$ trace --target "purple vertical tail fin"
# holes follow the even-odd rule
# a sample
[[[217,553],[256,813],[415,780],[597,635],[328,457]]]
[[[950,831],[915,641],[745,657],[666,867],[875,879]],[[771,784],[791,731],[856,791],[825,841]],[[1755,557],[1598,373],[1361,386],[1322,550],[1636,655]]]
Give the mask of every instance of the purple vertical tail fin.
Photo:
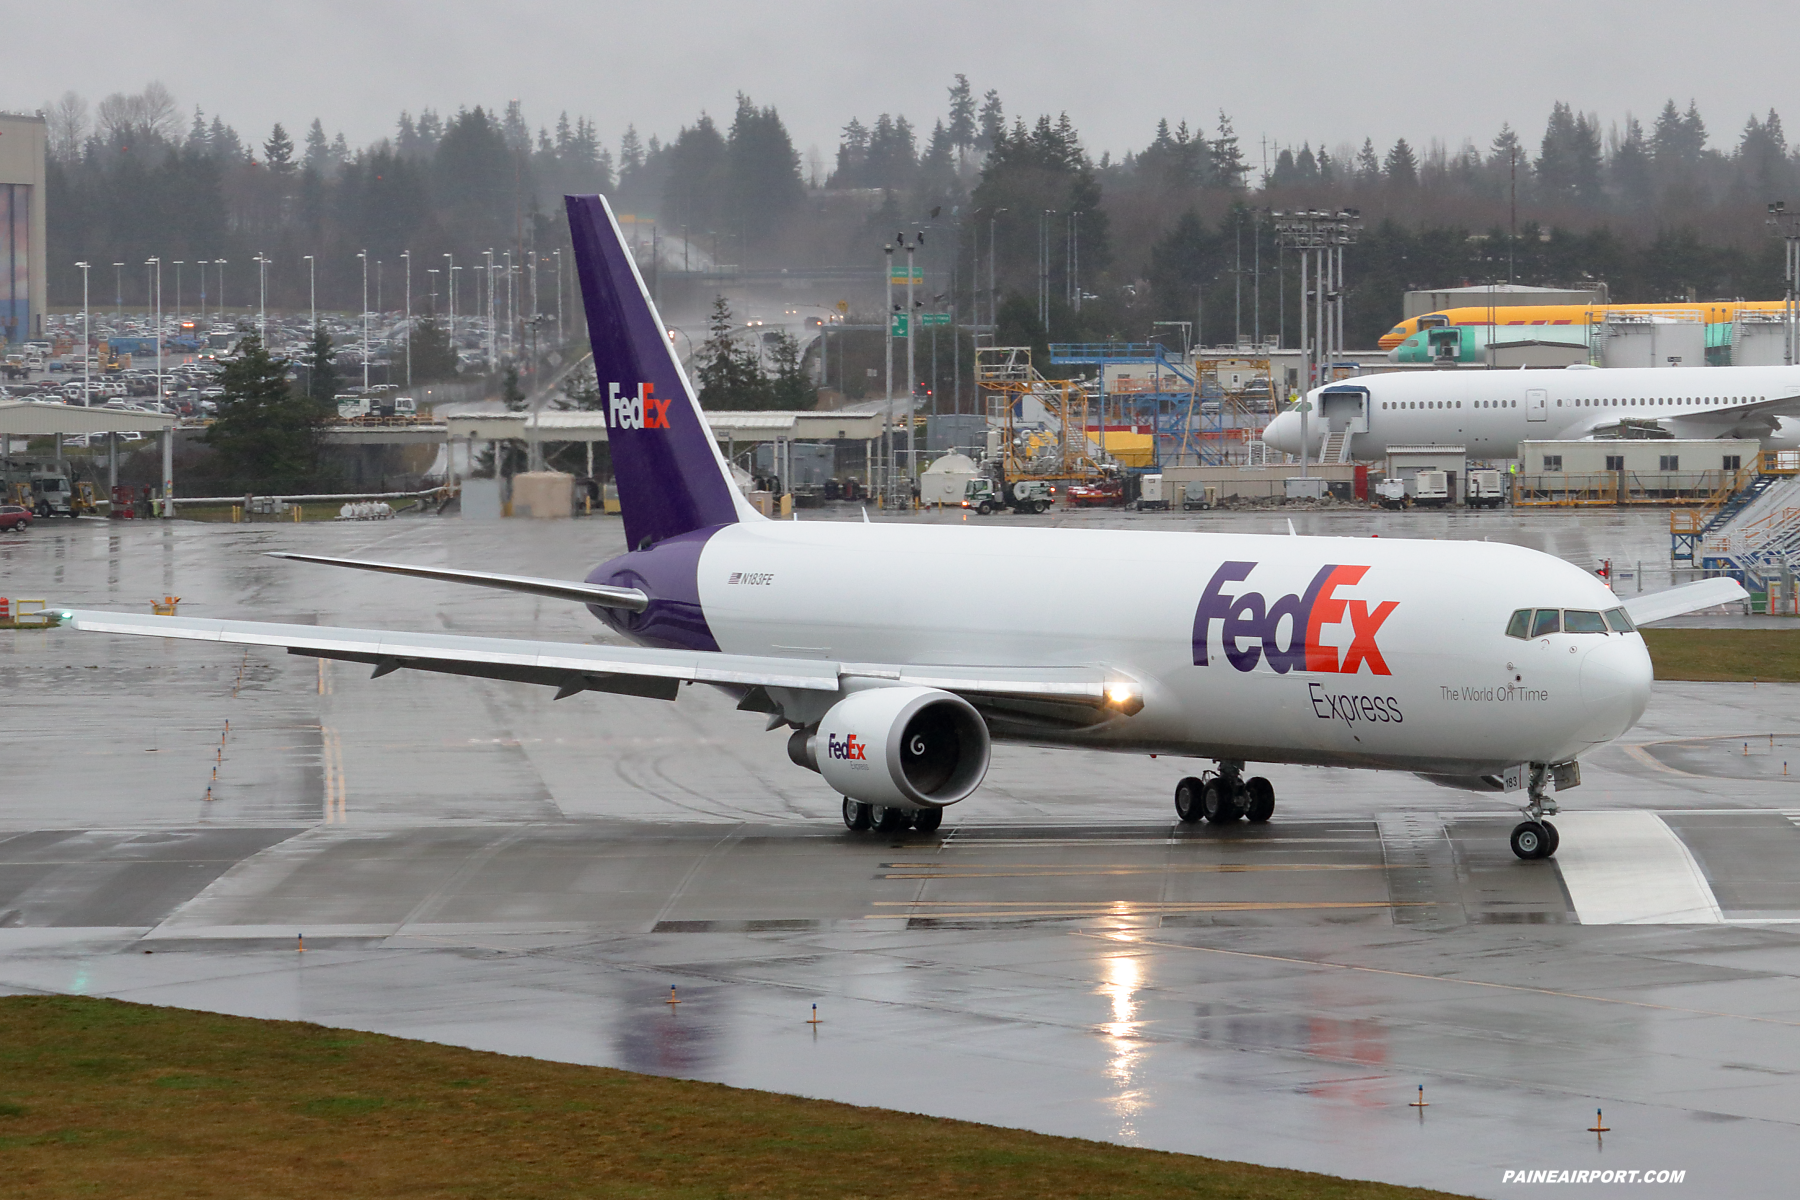
[[[629,548],[638,550],[677,535],[757,517],[737,489],[670,343],[667,332],[603,196],[565,196],[576,265],[585,305],[598,387],[605,412],[611,457]]]

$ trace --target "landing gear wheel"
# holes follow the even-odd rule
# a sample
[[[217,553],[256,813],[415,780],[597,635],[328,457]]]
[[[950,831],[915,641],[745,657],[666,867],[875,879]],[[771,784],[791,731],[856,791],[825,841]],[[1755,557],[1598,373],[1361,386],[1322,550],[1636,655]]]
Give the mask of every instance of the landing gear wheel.
[[[913,827],[916,831],[927,834],[935,832],[940,826],[943,818],[943,810],[939,808],[925,808],[917,811],[913,819]]]
[[[1547,821],[1539,822],[1548,836],[1548,847],[1542,856],[1546,858],[1554,856],[1558,850],[1560,839],[1559,834],[1554,825]]]
[[[1510,840],[1512,849],[1516,856],[1524,860],[1546,859],[1553,851],[1553,832],[1541,822],[1523,821],[1513,829]]]
[[[1264,777],[1253,777],[1245,783],[1248,799],[1245,815],[1251,823],[1265,823],[1271,819],[1275,806],[1275,794],[1272,784]]]
[[[1205,785],[1199,778],[1189,777],[1181,780],[1176,787],[1174,802],[1177,816],[1184,823],[1196,823],[1205,815],[1203,807],[1203,792]]]
[[[865,831],[871,826],[870,806],[845,796],[842,807],[843,820],[847,829],[854,831]]]
[[[1203,808],[1207,820],[1214,824],[1222,825],[1234,822],[1243,815],[1235,794],[1235,790],[1230,782],[1221,778],[1215,778],[1207,781],[1203,793]]]
[[[910,813],[904,808],[871,805],[870,810],[870,826],[881,833],[895,833],[904,830],[911,824]]]

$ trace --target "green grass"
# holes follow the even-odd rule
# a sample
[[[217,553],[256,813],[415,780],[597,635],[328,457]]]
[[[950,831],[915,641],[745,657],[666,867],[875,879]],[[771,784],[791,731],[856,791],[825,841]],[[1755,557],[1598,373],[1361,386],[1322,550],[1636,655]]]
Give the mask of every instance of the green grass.
[[[905,1197],[1183,1196],[1338,1200],[1438,1196],[1431,1192],[1138,1149],[708,1084],[513,1057],[290,1022],[264,1021],[74,997],[0,997],[0,1177],[7,1197],[130,1196],[142,1200],[182,1197]]]
[[[1642,631],[1654,665],[1656,678],[1664,680],[1723,681],[1800,682],[1800,621],[1790,624],[1771,617],[1769,629],[1707,629],[1699,628],[1649,629]]]

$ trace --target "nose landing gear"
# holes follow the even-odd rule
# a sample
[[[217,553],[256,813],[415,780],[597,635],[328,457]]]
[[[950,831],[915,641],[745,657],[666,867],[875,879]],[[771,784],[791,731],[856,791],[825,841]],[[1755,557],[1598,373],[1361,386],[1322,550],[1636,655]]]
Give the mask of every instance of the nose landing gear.
[[[1552,768],[1542,764],[1531,764],[1527,784],[1528,803],[1520,809],[1527,819],[1513,829],[1510,839],[1511,849],[1518,858],[1525,860],[1547,859],[1555,854],[1560,840],[1556,828],[1543,818],[1559,812],[1556,801],[1547,792]]]

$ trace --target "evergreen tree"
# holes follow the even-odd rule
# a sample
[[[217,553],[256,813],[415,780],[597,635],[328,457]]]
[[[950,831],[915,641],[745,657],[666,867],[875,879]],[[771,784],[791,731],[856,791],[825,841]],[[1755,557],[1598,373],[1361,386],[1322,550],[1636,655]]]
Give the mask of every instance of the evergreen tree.
[[[307,372],[307,394],[326,418],[336,415],[334,400],[341,386],[341,379],[335,363],[335,348],[331,336],[322,324],[314,328],[304,359]]]
[[[414,380],[422,383],[454,378],[458,371],[458,361],[455,347],[451,344],[446,324],[434,317],[415,321],[410,336],[410,347]]]
[[[709,322],[709,335],[696,356],[698,364],[699,397],[703,408],[714,411],[763,409],[772,406],[769,385],[760,368],[758,352],[753,348],[742,346],[736,336],[732,313],[727,300],[722,295],[716,296]]]
[[[633,125],[629,125],[621,139],[618,163],[621,187],[627,178],[644,167],[644,152],[642,143]]]
[[[770,357],[774,370],[773,378],[768,382],[767,389],[772,408],[789,410],[810,410],[817,404],[817,391],[803,365],[801,348],[798,339],[786,331],[780,331],[770,351]]]
[[[1355,169],[1357,177],[1364,183],[1378,181],[1381,177],[1381,162],[1370,138],[1366,138],[1356,158]]]
[[[996,90],[990,89],[985,95],[978,116],[980,131],[976,147],[983,152],[990,152],[1005,139],[1006,125],[1002,103]]]
[[[330,147],[321,120],[315,117],[306,135],[304,152],[302,161],[304,166],[323,175],[327,173],[330,165]]]
[[[684,127],[670,145],[667,155],[667,172],[662,189],[662,216],[671,225],[685,225],[694,233],[704,230],[719,231],[724,224],[727,183],[727,144],[710,117],[703,113],[693,126]]]
[[[1510,170],[1514,164],[1528,161],[1522,142],[1509,123],[1505,123],[1490,145],[1489,162],[1499,168]]]
[[[788,217],[803,204],[806,189],[799,170],[799,157],[775,107],[757,108],[746,94],[739,93],[725,156],[726,207],[737,215],[755,218],[745,228],[758,241],[767,242],[780,232]]]
[[[1612,157],[1611,168],[1612,187],[1627,209],[1642,208],[1648,204],[1652,191],[1651,156],[1641,123],[1634,117],[1627,115],[1624,132]]]
[[[245,336],[218,379],[225,394],[219,400],[217,416],[201,439],[214,450],[219,473],[232,491],[287,492],[304,491],[318,473],[321,411],[310,396],[290,390],[286,378],[289,361],[270,356],[255,333]]]
[[[1416,186],[1418,179],[1418,168],[1416,156],[1405,138],[1401,136],[1388,153],[1383,164],[1384,172],[1389,182],[1402,187]]]
[[[521,385],[520,376],[517,365],[509,362],[504,370],[501,399],[508,412],[519,412],[525,409],[528,398]]]
[[[965,155],[975,147],[977,136],[977,111],[970,84],[966,75],[957,73],[954,84],[949,89],[949,120],[947,131],[950,143],[960,155]]]
[[[273,127],[270,137],[263,145],[266,165],[278,175],[286,175],[292,170],[294,145],[281,123],[277,122]]]
[[[184,149],[189,155],[203,155],[209,152],[207,128],[201,108],[196,106],[192,123],[186,141]]]
[[[1243,159],[1237,138],[1230,119],[1221,108],[1218,115],[1217,137],[1212,143],[1209,154],[1210,182],[1217,186],[1236,191],[1243,189],[1249,168]]]

